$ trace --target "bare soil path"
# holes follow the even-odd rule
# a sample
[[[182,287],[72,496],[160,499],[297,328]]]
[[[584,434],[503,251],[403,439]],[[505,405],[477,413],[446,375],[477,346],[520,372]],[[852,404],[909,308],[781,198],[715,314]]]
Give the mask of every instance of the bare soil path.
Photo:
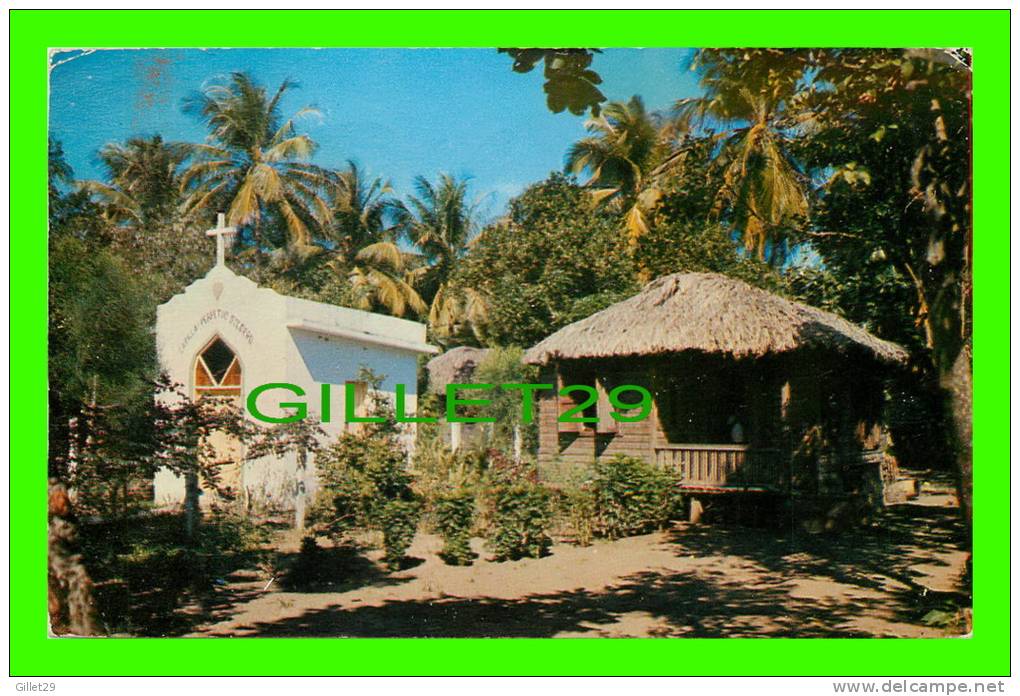
[[[253,572],[235,574],[195,613],[202,612],[194,636],[513,637],[791,636],[808,637],[938,637],[954,631],[931,620],[970,603],[961,584],[967,557],[965,540],[952,495],[928,493],[916,502],[889,507],[879,526],[832,536],[802,534],[763,529],[679,524],[668,531],[582,547],[558,543],[546,558],[497,563],[489,560],[480,540],[476,540],[477,561],[471,567],[450,567],[439,560],[440,539],[420,533],[409,551],[412,566],[391,574],[380,568],[377,551],[345,560],[344,581],[319,592],[286,592]]]

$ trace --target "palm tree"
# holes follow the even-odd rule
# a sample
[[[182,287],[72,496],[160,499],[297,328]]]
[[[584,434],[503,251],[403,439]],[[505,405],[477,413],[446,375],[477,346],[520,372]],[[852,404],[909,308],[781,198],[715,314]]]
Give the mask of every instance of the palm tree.
[[[280,102],[286,92],[297,85],[286,79],[272,96],[246,73],[232,73],[226,84],[213,84],[185,100],[184,111],[198,116],[210,130],[207,143],[195,146],[196,161],[186,171],[184,183],[190,192],[188,211],[205,211],[220,205],[226,205],[228,225],[249,228],[254,238],[257,259],[265,239],[260,225],[267,218],[280,220],[290,244],[299,246],[311,244],[314,233],[323,229],[331,217],[330,208],[323,195],[323,190],[334,182],[331,173],[307,162],[317,147],[311,138],[296,131],[295,122],[298,118],[316,114],[314,109],[306,106],[281,124]]]
[[[345,261],[352,263],[360,250],[369,245],[382,242],[387,233],[387,213],[393,210],[394,202],[388,197],[392,190],[391,185],[380,178],[366,178],[362,170],[352,161],[348,161],[347,168],[337,173],[332,202],[332,221],[326,236],[337,245],[337,250]]]
[[[596,201],[608,203],[626,212],[625,224],[629,237],[632,242],[648,231],[647,214],[659,199],[657,188],[649,186],[649,176],[660,160],[664,149],[658,116],[647,111],[641,98],[635,95],[627,102],[611,102],[602,109],[600,116],[589,120],[586,124],[589,135],[571,146],[565,158],[565,170],[575,174],[586,172],[591,176],[586,185],[592,188]]]
[[[697,66],[702,72],[701,85],[705,91],[704,96],[680,100],[674,106],[674,126],[680,131],[689,131],[696,127],[721,125],[724,129],[714,136],[718,144],[715,161],[721,171],[722,184],[717,196],[718,214],[728,213],[735,229],[742,232],[745,249],[764,260],[768,252],[774,260],[780,260],[780,230],[808,214],[807,179],[799,170],[789,152],[789,131],[795,125],[789,111],[803,67],[790,61],[785,53],[763,54],[751,62],[731,60],[726,51],[705,51],[699,54]]]
[[[59,184],[69,184],[73,179],[73,170],[66,160],[61,142],[50,138],[48,142],[48,168],[49,198],[52,200],[60,195]]]
[[[147,139],[136,137],[121,143],[109,143],[100,150],[99,157],[106,171],[107,182],[83,181],[80,186],[94,195],[105,207],[105,216],[117,223],[132,224],[144,229],[160,226],[172,226],[186,222],[183,209],[180,168],[190,155],[191,146],[185,143],[165,142],[159,134]]]
[[[460,285],[455,287],[447,283],[440,286],[429,308],[428,323],[432,339],[446,347],[456,344],[479,343],[483,340],[484,327],[488,319],[488,308],[481,293],[473,288]]]
[[[403,251],[393,240],[384,240],[363,247],[355,255],[355,263],[348,277],[356,298],[356,307],[370,311],[381,310],[396,316],[412,315],[422,317],[429,309],[415,288],[422,267],[415,267],[414,255]]]
[[[477,204],[468,202],[468,182],[441,173],[435,185],[420,175],[415,181],[416,195],[409,196],[407,203],[395,207],[396,229],[422,252],[423,264],[414,271],[414,283],[421,288],[422,297],[428,303],[428,320],[433,339],[444,344],[464,339],[477,341],[477,329],[486,316],[486,308],[480,294],[470,288],[452,286],[451,280],[461,259],[467,252],[478,228]]]
[[[409,196],[408,202],[395,208],[396,229],[422,252],[427,268],[421,273],[423,295],[431,303],[443,285],[448,281],[461,257],[465,254],[477,228],[477,205],[467,201],[467,182],[444,173],[440,175],[437,184],[432,184],[423,176],[417,177],[414,185],[417,195]]]

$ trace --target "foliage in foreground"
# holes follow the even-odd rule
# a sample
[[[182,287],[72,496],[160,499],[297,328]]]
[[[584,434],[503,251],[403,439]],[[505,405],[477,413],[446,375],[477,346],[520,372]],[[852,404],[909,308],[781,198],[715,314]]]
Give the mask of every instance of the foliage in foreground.
[[[184,516],[169,514],[127,517],[80,525],[82,556],[95,585],[95,594],[101,620],[108,632],[155,636],[180,634],[189,628],[188,618],[177,611],[187,598],[210,590],[216,581],[238,568],[254,566],[262,558],[264,544],[268,537],[268,529],[245,518],[216,514],[206,520],[191,540],[186,536]]]
[[[675,515],[680,502],[673,480],[667,473],[638,458],[618,456],[610,460],[596,462],[590,488],[593,500],[598,535],[611,539],[648,532],[661,527]]]
[[[407,550],[414,539],[421,513],[421,506],[417,500],[397,499],[391,499],[381,506],[377,523],[383,533],[384,559],[387,566],[391,569],[395,570],[399,568]]]
[[[365,429],[355,433],[345,432],[332,444],[318,451],[316,461],[320,487],[310,513],[310,520],[317,529],[338,540],[356,528],[382,531],[386,564],[397,569],[414,536],[421,513],[421,502],[412,487],[412,478],[407,469],[407,455],[400,443],[390,403],[378,392],[382,377],[362,368],[358,378],[371,385],[369,411],[372,416],[382,418],[380,422],[364,424]]]
[[[489,541],[496,560],[514,560],[525,557],[539,558],[547,552],[552,543],[548,532],[552,519],[551,495],[547,489],[531,482],[519,482],[498,486],[494,492],[494,510],[492,522],[493,527]]]
[[[398,563],[413,536],[418,517],[418,501],[411,487],[411,478],[406,469],[404,453],[394,438],[386,435],[365,433],[361,434],[344,433],[330,446],[320,451],[316,459],[320,480],[320,487],[309,518],[317,527],[338,541],[355,528],[380,530],[383,534],[387,563],[392,566]]]
[[[463,489],[440,496],[435,502],[433,512],[436,530],[443,537],[444,545],[441,555],[449,565],[470,565],[474,557],[470,547],[470,543],[475,515],[475,495],[471,489]]]

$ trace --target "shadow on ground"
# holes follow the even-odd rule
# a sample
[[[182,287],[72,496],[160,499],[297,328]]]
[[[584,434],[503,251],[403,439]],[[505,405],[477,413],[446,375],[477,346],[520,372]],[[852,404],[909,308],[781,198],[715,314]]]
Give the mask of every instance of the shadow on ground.
[[[727,555],[732,566],[705,564],[689,571],[651,570],[630,575],[608,589],[593,593],[579,590],[530,595],[515,599],[441,597],[433,600],[390,601],[379,606],[346,607],[334,606],[307,611],[299,616],[241,627],[234,635],[251,636],[456,637],[547,637],[572,634],[597,636],[626,634],[628,617],[639,615],[654,622],[653,635],[703,637],[773,636],[782,637],[869,637],[897,635],[896,623],[918,625],[933,607],[969,606],[969,592],[958,588],[935,593],[918,583],[917,565],[945,565],[934,552],[965,548],[966,539],[955,509],[914,505],[892,506],[878,526],[837,536],[812,536],[786,531],[714,526],[680,526],[670,533],[667,542],[676,555],[698,560]],[[755,568],[752,581],[737,571],[741,565]]]

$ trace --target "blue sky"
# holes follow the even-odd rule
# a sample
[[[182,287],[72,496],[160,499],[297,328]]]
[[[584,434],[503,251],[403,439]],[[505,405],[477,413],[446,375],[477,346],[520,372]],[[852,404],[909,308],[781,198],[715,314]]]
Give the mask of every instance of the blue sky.
[[[178,49],[97,51],[57,65],[50,74],[50,133],[61,142],[78,179],[101,176],[96,154],[104,143],[160,133],[168,140],[202,141],[206,134],[201,124],[181,112],[181,100],[209,79],[242,69],[273,90],[285,78],[297,79],[301,87],[289,93],[282,106],[286,116],[307,105],[318,107],[322,116],[303,120],[300,127],[321,146],[313,161],[324,166],[342,166],[348,158],[391,181],[398,196],[410,192],[413,178],[420,173],[432,178],[440,171],[471,177],[473,195],[481,200],[487,217],[500,214],[509,198],[561,166],[568,145],[584,135],[584,117],[550,113],[546,108],[540,67],[525,76],[512,72],[510,58],[491,49]],[[607,49],[592,65],[603,78],[602,90],[610,100],[623,100],[639,93],[651,109],[666,109],[677,99],[697,93],[696,77],[688,70],[690,49]],[[75,54],[56,54],[54,64]]]

